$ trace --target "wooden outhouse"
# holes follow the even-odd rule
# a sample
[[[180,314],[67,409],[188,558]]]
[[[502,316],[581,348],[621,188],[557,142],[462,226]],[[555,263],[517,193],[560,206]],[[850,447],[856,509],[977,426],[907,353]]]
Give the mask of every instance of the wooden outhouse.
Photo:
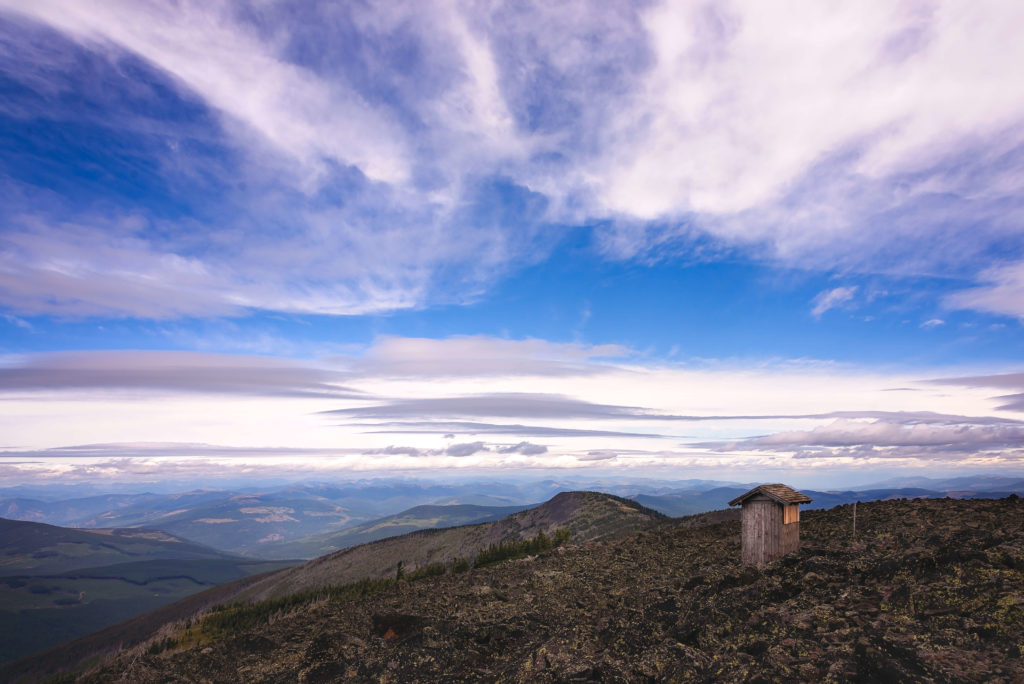
[[[760,566],[799,549],[799,503],[809,503],[813,500],[783,484],[760,485],[729,502],[729,506],[742,505],[741,522],[742,563]]]

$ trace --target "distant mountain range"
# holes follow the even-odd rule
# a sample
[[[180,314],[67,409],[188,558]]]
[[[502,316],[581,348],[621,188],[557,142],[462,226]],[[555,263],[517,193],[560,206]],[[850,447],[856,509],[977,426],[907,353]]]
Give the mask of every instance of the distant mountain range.
[[[143,526],[156,529],[228,552],[264,558],[263,547],[317,536],[325,539],[304,541],[297,547],[314,556],[318,542],[331,547],[330,536],[338,531],[398,513],[418,505],[462,504],[489,507],[523,507],[557,494],[557,486],[533,486],[525,491],[513,485],[477,482],[459,485],[442,485],[418,482],[386,481],[380,482],[333,484],[314,483],[288,486],[265,491],[198,490],[172,494],[111,494],[68,499],[50,499],[43,488],[28,490],[37,496],[26,498],[24,488],[17,489],[18,496],[5,497],[0,489],[0,517],[80,528],[117,527],[122,528]],[[356,543],[364,540],[354,531]],[[282,552],[274,552],[275,557],[282,558]],[[458,520],[455,525],[473,520]]]
[[[294,540],[265,544],[260,547],[259,552],[265,558],[291,559],[296,558],[313,558],[346,548],[423,529],[444,528],[498,520],[533,506],[482,506],[466,504],[426,505],[416,506],[400,513],[345,528],[339,531],[319,534]]]

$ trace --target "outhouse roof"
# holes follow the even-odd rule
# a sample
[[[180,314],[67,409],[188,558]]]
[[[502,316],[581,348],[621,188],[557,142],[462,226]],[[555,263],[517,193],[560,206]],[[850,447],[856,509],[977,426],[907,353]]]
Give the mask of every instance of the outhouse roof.
[[[781,504],[789,504],[810,503],[812,499],[784,484],[766,484],[760,485],[741,495],[729,502],[730,506],[741,504],[743,501],[756,495],[761,494],[775,500]]]

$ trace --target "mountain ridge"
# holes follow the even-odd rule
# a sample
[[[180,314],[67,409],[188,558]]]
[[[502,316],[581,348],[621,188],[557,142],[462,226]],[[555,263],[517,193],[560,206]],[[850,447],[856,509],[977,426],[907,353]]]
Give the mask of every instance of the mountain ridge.
[[[407,571],[438,563],[450,563],[460,558],[470,559],[489,545],[533,537],[542,532],[550,536],[561,527],[569,525],[572,542],[597,541],[636,532],[664,519],[664,515],[628,499],[598,492],[562,492],[543,504],[508,516],[498,521],[436,529],[423,529],[341,550],[287,569],[252,586],[237,597],[243,601],[264,600],[327,586],[395,575],[400,562]]]
[[[852,535],[852,506],[807,512],[801,523],[804,548],[762,568],[739,565],[739,522],[668,520],[632,536],[568,547],[491,567],[394,584],[366,596],[313,601],[228,632],[208,632],[202,622],[177,626],[90,669],[89,682],[195,680],[235,682],[371,680],[379,681],[494,680],[541,682],[576,680],[819,681],[1018,681],[1024,672],[1024,505],[1018,496],[995,500],[901,499],[859,505],[857,535]]]

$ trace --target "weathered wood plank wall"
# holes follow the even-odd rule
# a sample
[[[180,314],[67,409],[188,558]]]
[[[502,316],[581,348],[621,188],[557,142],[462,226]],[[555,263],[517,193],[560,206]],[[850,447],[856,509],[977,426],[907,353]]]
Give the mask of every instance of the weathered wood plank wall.
[[[800,544],[799,531],[800,533],[800,522],[799,521],[781,525],[780,555],[785,555],[799,550]]]
[[[742,529],[742,546],[741,559],[743,563],[761,565],[782,555],[783,551],[782,529],[783,525],[783,507],[774,501],[766,497],[750,499],[743,504],[741,525]]]

